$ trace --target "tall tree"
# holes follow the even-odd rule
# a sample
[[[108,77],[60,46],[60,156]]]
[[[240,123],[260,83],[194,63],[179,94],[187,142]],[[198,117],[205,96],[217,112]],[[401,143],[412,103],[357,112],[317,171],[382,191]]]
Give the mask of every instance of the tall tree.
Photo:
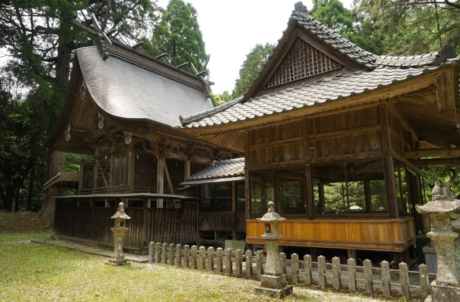
[[[233,99],[237,98],[241,96],[249,89],[253,82],[257,77],[262,70],[269,57],[273,53],[274,45],[272,44],[268,43],[264,46],[258,43],[247,55],[246,59],[243,63],[239,71],[239,79],[236,80],[235,87],[232,93],[232,97]]]
[[[75,0],[71,1],[63,0],[50,1],[44,0],[25,1],[21,0],[5,0],[0,2],[0,47],[7,50],[10,56],[7,66],[2,70],[2,77],[9,80],[2,85],[8,87],[13,84],[26,89],[24,95],[17,95],[21,101],[11,99],[7,105],[8,109],[2,112],[2,127],[6,127],[4,134],[10,137],[0,147],[1,159],[2,173],[0,183],[0,194],[6,208],[10,210],[12,200],[21,201],[18,197],[28,177],[36,177],[43,174],[32,171],[46,170],[46,151],[43,145],[43,141],[54,126],[64,99],[70,74],[72,56],[75,48],[89,44],[88,34],[73,25],[73,20],[77,20],[88,27],[92,25],[91,12],[101,23],[106,14],[106,5],[111,3],[112,13],[110,20],[104,25],[106,30],[114,29],[112,36],[123,41],[128,40],[139,39],[155,21],[156,3],[149,0]],[[28,189],[33,189],[37,183],[28,181]],[[40,179],[39,186],[44,183]]]
[[[460,1],[439,1],[385,0],[361,0],[357,1],[358,7],[356,12],[361,20],[365,20],[371,25],[375,35],[382,37],[384,52],[390,54],[414,54],[425,53],[439,49],[440,45],[440,39],[442,44],[449,43],[460,53],[460,42],[458,38],[460,34]]]
[[[207,57],[205,50],[205,44],[199,26],[197,18],[198,15],[196,10],[190,3],[186,3],[182,0],[170,0],[165,10],[162,15],[160,23],[155,27],[153,36],[151,41],[144,41],[144,45],[141,49],[145,52],[154,56],[167,52],[169,61],[172,65],[178,65],[187,62],[191,62],[200,72]],[[187,71],[191,71],[189,67]]]

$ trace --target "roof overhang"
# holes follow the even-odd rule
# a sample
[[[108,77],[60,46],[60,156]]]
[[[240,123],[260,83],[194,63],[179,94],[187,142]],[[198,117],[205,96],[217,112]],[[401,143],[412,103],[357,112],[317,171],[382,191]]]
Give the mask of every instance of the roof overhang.
[[[237,177],[228,177],[224,178],[206,179],[201,180],[185,181],[180,184],[181,185],[196,185],[213,183],[232,182],[236,181],[240,181],[245,180],[245,176],[239,176]]]
[[[80,179],[80,175],[79,173],[75,173],[59,172],[53,177],[43,185],[43,190],[46,190],[52,187],[70,188],[74,188],[79,185],[78,184]]]

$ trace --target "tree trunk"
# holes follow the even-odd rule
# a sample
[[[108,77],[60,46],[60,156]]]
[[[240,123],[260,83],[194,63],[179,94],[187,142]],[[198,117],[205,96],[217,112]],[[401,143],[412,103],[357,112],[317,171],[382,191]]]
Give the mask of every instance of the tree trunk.
[[[34,184],[35,172],[35,168],[36,167],[32,168],[29,181],[28,195],[27,198],[27,211],[31,211],[32,209],[32,195]]]
[[[12,185],[13,184],[7,184],[5,190],[5,194],[4,207],[6,211],[11,212],[12,210],[14,193],[14,189]]]
[[[48,166],[47,177],[46,181],[55,176],[58,172],[58,167],[65,164],[64,157],[64,153],[57,151],[50,151],[48,155]],[[50,218],[54,215],[55,205],[55,199],[49,197],[58,195],[58,189],[51,187],[46,192],[45,199],[43,203],[42,207],[39,213],[40,216],[46,218]]]
[[[17,187],[15,197],[15,206],[14,208],[15,212],[18,212],[19,208],[19,199],[20,191],[20,187]]]

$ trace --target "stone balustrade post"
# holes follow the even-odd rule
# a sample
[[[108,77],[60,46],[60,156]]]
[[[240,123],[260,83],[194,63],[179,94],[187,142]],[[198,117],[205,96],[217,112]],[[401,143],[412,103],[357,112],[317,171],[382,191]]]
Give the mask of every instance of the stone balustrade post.
[[[338,257],[334,257],[332,258],[332,262],[333,284],[333,288],[337,290],[341,288],[340,271],[340,260]]]
[[[208,250],[208,261],[207,270],[209,271],[213,271],[214,269],[214,249],[213,247],[209,247]]]
[[[197,246],[193,245],[191,248],[191,256],[190,260],[191,264],[191,269],[197,269]]]
[[[321,255],[322,256],[318,256],[318,273],[319,283],[320,287],[324,288],[326,285],[326,272],[325,257]]]
[[[198,262],[198,266],[200,270],[205,270],[206,264],[206,248],[204,246],[200,246],[199,249]]]
[[[161,255],[162,259],[161,260],[161,264],[166,264],[167,255],[166,251],[167,243],[163,243],[162,246],[162,251]]]
[[[406,299],[410,299],[409,280],[408,267],[406,263],[402,262],[399,265],[399,274],[400,278],[401,292],[402,296],[406,298]]]
[[[373,284],[372,265],[372,261],[368,259],[367,259],[365,260],[364,261],[364,277],[365,289],[365,293],[372,294],[373,292]]]
[[[155,262],[156,264],[160,264],[161,247],[161,243],[159,242],[156,243],[155,252]]]
[[[188,268],[190,267],[189,262],[189,256],[190,258],[189,251],[189,245],[184,245],[184,249],[183,250],[184,256],[183,267]]]
[[[251,250],[247,250],[245,254],[246,256],[246,278],[251,278],[252,274],[252,252]]]
[[[223,271],[223,249],[219,247],[216,252],[216,270],[218,273],[222,273]]]
[[[293,284],[296,284],[298,281],[299,261],[298,258],[298,254],[294,253],[291,256],[291,280]]]
[[[170,265],[174,265],[174,244],[170,244],[169,246],[168,257],[168,264]]]
[[[154,260],[154,242],[150,242],[149,245],[149,263],[152,263]]]
[[[177,244],[176,247],[176,255],[175,264],[177,267],[181,267],[182,266],[182,262],[181,253],[182,248],[181,244]]]
[[[429,294],[430,296],[430,288],[428,270],[427,265],[423,264],[420,264],[419,267],[419,274],[421,290],[421,296],[423,302]]]
[[[235,252],[235,273],[236,277],[241,277],[242,275],[242,251],[239,249],[238,248]]]
[[[281,270],[283,274],[286,274],[286,254],[284,252],[280,252],[282,253],[279,253],[279,258]]]
[[[229,276],[232,274],[233,267],[232,266],[232,250],[229,248],[225,250],[225,255],[226,257],[225,262],[226,260],[225,274]]]
[[[357,289],[356,270],[356,263],[355,259],[351,258],[350,257],[347,261],[348,277],[348,289],[351,291],[356,291]]]
[[[383,285],[382,291],[384,296],[389,297],[391,296],[391,283],[389,267],[389,262],[387,261],[382,261],[381,264],[381,277]]]
[[[311,255],[307,255],[309,254],[305,255],[304,256],[304,266],[305,284],[308,285],[312,285],[313,281],[312,276],[312,266]]]

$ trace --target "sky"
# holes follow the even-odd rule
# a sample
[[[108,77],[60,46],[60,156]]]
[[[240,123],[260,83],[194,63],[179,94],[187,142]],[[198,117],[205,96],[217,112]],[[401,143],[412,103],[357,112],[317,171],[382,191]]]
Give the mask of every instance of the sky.
[[[283,31],[287,28],[287,23],[294,8],[294,4],[300,0],[233,0],[229,1],[215,0],[183,0],[193,5],[198,13],[198,21],[204,40],[207,54],[212,55],[208,67],[210,71],[210,78],[215,84],[212,88],[214,94],[221,94],[226,90],[231,93],[239,76],[239,70],[247,55],[256,44],[276,43],[282,36]],[[158,6],[166,8],[169,0],[158,0]],[[341,0],[345,7],[351,8],[353,0]],[[308,10],[312,9],[313,5],[311,0],[303,0]]]

